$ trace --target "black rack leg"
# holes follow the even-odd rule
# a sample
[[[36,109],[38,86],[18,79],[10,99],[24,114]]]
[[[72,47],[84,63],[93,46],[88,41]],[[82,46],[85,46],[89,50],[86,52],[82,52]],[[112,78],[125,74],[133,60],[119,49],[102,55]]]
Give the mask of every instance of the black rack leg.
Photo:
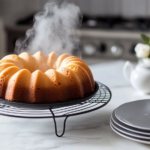
[[[55,118],[55,116],[52,110],[53,109],[49,109],[53,117],[54,124],[55,128],[55,132],[56,136],[61,137],[64,135],[66,126],[66,121],[69,116],[66,116],[64,121],[63,130],[63,131],[61,135],[58,135],[57,128],[57,124]]]

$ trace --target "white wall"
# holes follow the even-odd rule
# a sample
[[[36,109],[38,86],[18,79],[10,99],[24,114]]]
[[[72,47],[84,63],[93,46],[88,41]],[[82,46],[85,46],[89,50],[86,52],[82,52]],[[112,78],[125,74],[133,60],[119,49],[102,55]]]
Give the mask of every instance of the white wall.
[[[0,20],[0,59],[6,55],[6,50],[5,52],[6,48],[6,34],[5,34],[3,22],[1,21],[1,17]]]
[[[3,19],[5,23],[5,24],[9,24],[9,25],[14,23],[18,18],[21,18],[27,15],[32,13],[32,12],[36,11],[38,6],[37,5],[37,0],[0,0],[0,14]]]
[[[122,11],[121,9],[122,13],[121,11],[122,16],[129,17],[127,16],[132,17],[140,16],[142,17],[150,15],[150,12],[149,14],[148,10],[150,7],[150,5],[148,3],[150,0],[121,0],[122,2]]]
[[[82,12],[86,14],[97,15],[121,15],[125,17],[147,16],[150,16],[150,0],[67,0],[76,4],[80,7]],[[13,24],[16,20],[34,12],[40,11],[43,7],[47,0],[0,0],[0,16],[2,16],[5,23],[6,24]],[[58,0],[57,1],[61,2],[64,0]]]

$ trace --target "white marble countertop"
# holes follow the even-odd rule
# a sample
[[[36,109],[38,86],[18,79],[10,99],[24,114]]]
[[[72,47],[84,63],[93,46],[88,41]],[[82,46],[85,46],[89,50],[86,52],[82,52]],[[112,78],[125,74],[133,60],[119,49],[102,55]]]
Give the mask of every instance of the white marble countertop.
[[[109,125],[109,121],[111,113],[114,109],[123,103],[138,99],[150,98],[150,95],[144,95],[140,93],[133,89],[129,83],[124,80],[122,72],[122,68],[124,64],[124,61],[116,61],[108,61],[110,62],[99,61],[95,62],[98,64],[89,65],[94,75],[95,80],[99,81],[106,84],[111,89],[112,93],[112,98],[110,103],[101,109],[85,114],[68,118],[66,127],[66,131],[63,137],[59,138],[55,136],[53,120],[51,119],[23,119],[0,116],[0,150],[51,150],[87,150],[124,150],[128,149],[129,150],[133,149],[140,150],[149,150],[150,146],[145,144],[141,144],[124,138],[118,135],[112,131]],[[59,125],[61,126],[63,119],[57,119]]]

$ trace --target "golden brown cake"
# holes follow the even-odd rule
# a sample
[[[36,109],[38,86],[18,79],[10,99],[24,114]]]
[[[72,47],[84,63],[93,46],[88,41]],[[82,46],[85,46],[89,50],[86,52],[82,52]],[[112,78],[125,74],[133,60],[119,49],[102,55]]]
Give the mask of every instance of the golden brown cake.
[[[77,57],[68,54],[58,55],[54,52],[50,53],[49,55],[45,56],[42,52],[38,51],[33,55],[29,55],[28,53],[24,52],[19,55],[8,55],[3,58],[0,62],[0,97],[4,98],[11,101],[28,102],[34,103],[45,102],[52,102],[63,101],[71,99],[83,97],[85,95],[92,92],[95,87],[95,83],[91,71],[85,62]]]

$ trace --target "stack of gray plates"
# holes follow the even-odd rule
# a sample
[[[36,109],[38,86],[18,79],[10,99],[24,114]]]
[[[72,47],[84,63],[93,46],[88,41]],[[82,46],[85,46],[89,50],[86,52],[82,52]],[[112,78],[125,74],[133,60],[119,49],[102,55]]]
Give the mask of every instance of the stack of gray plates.
[[[124,104],[120,106],[114,110],[111,116],[110,123],[112,130],[121,136],[135,141],[143,143],[150,144],[150,98],[148,101],[148,99],[146,100],[140,100],[127,103]]]

